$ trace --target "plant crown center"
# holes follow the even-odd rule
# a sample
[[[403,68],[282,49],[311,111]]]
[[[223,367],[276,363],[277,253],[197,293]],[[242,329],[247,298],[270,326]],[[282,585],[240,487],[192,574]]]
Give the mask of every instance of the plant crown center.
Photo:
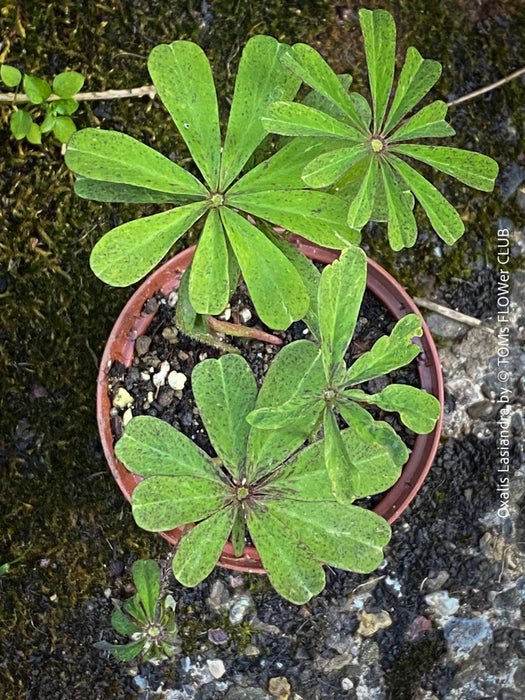
[[[163,629],[160,625],[156,624],[149,624],[146,629],[147,636],[153,639],[159,638],[163,633]]]
[[[236,496],[237,494],[237,499],[240,501],[244,500],[249,494],[249,490],[246,486],[241,486],[237,488]]]
[[[386,146],[386,145],[383,139],[377,136],[373,136],[370,142],[370,145],[372,149],[375,153],[379,153],[385,150]]]
[[[211,193],[209,198],[212,206],[216,208],[218,208],[224,204],[224,195],[221,193],[217,192],[215,193]]]

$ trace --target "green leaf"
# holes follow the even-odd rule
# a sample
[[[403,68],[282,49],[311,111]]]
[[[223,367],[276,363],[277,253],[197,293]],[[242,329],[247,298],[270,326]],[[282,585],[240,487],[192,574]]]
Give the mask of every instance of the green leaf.
[[[155,618],[156,605],[160,594],[160,570],[156,562],[152,560],[138,560],[133,563],[132,570],[133,581],[137,589],[137,593],[141,601],[148,618],[153,621]]]
[[[362,159],[370,152],[370,148],[365,145],[360,145],[347,148],[340,148],[337,150],[322,154],[318,156],[307,165],[303,172],[303,180],[308,186],[316,188],[324,187],[330,185],[342,177],[350,167]]]
[[[0,67],[0,77],[1,79],[7,87],[16,88],[20,83],[22,79],[22,75],[20,71],[16,68],[8,65],[2,64]]]
[[[434,60],[424,59],[414,47],[408,47],[405,62],[399,78],[393,102],[383,130],[385,134],[395,127],[399,122],[428,92],[440,77],[442,68],[440,63]]]
[[[426,434],[433,430],[441,412],[441,407],[438,399],[422,390],[408,385],[392,384],[377,394],[367,395],[365,400],[378,406],[384,410],[398,412],[403,423],[410,429],[417,433]]]
[[[184,535],[179,544],[173,560],[173,572],[176,578],[183,586],[194,587],[210,574],[218,560],[232,528],[234,515],[234,509],[230,507],[221,510],[207,518],[197,525],[188,533]]]
[[[272,37],[260,35],[251,38],[247,43],[242,55],[236,80],[235,89],[222,156],[221,167],[220,189],[224,191],[239,173],[250,156],[266,135],[261,119],[268,105],[278,100],[293,100],[301,81],[284,67],[279,59],[288,47],[278,42]]]
[[[389,336],[382,336],[375,342],[370,351],[364,353],[351,365],[346,376],[345,382],[347,386],[354,385],[382,376],[411,362],[421,351],[420,345],[412,342],[413,337],[422,335],[421,318],[415,314],[410,313],[398,320]]]
[[[195,476],[153,476],[142,481],[135,487],[131,499],[133,515],[138,526],[146,530],[157,532],[170,530],[178,526],[201,520],[224,507],[232,497],[226,484]]]
[[[359,232],[349,228],[346,222],[347,208],[344,202],[337,197],[323,192],[304,190],[281,190],[283,191],[253,192],[228,196],[227,202],[231,206],[237,208],[301,235],[319,245],[337,249],[341,249],[360,240]]]
[[[129,661],[139,655],[146,643],[146,638],[145,638],[122,645],[112,644],[105,641],[96,642],[93,646],[100,650],[109,652],[116,658],[121,661]]]
[[[388,139],[390,144],[402,140],[430,137],[442,137],[456,134],[454,130],[444,119],[447,111],[447,105],[442,101],[435,101],[419,111],[412,117],[401,125]]]
[[[131,185],[168,193],[196,195],[206,197],[208,193],[205,187],[192,175],[153,149],[131,137],[119,132],[88,128],[77,132],[69,142],[65,157],[66,165],[78,175],[92,179]]]
[[[274,102],[266,111],[266,115],[262,117],[262,125],[268,132],[290,136],[327,136],[340,138],[362,144],[364,138],[363,134],[352,126],[336,119],[325,113],[299,103],[285,102]]]
[[[386,11],[360,9],[359,14],[364,41],[369,75],[370,88],[372,96],[374,120],[374,133],[380,133],[392,87],[395,65],[395,52],[396,32],[395,25],[392,15]]]
[[[272,479],[264,488],[268,498],[307,501],[314,503],[321,501],[333,501],[333,494],[325,463],[325,445],[323,440],[318,440],[295,453],[281,466]]]
[[[245,545],[245,521],[241,505],[235,508],[233,524],[232,527],[231,540],[234,551],[234,555],[237,557],[241,557],[243,553]]]
[[[44,120],[40,126],[41,133],[46,133],[52,130],[55,125],[56,121],[56,114],[52,112],[48,112],[45,117]]]
[[[76,71],[69,71],[58,74],[53,81],[53,92],[63,98],[70,98],[74,95],[79,92],[84,84],[84,77]]]
[[[402,160],[390,153],[387,160],[402,176],[426,212],[432,226],[438,234],[447,244],[451,245],[464,233],[464,225],[458,213],[436,188],[414,169]]]
[[[366,286],[367,268],[366,256],[360,248],[351,246],[342,253],[340,258],[324,268],[321,278],[319,289],[319,317],[321,337],[321,346],[326,376],[329,377],[333,367],[343,360],[344,356],[352,337]]]
[[[67,99],[62,99],[55,102],[56,107],[56,111],[58,114],[69,115],[74,113],[78,110],[79,104],[76,100],[69,98]]]
[[[27,112],[20,110],[16,110],[11,113],[10,120],[10,128],[13,135],[17,140],[23,139],[29,132],[33,123],[31,117]]]
[[[254,226],[241,216],[226,207],[222,207],[220,211],[223,224],[257,312],[262,321],[272,329],[286,328],[294,321],[303,317],[308,307],[308,296],[299,275],[293,266],[281,252]]]
[[[389,163],[384,161],[381,168],[388,209],[388,237],[391,248],[396,251],[413,246],[417,238],[418,233],[416,220],[404,194],[394,176]]]
[[[112,615],[111,622],[113,627],[119,634],[126,635],[130,635],[141,630],[140,626],[123,613],[121,608],[117,607]]]
[[[31,103],[35,104],[39,104],[47,100],[51,93],[51,89],[47,82],[39,78],[33,76],[25,75],[23,81],[24,90]]]
[[[425,163],[444,173],[451,175],[465,184],[480,190],[490,192],[494,187],[494,181],[498,173],[499,166],[493,159],[479,153],[454,148],[413,144],[399,144],[392,149],[397,152],[416,159]]]
[[[281,349],[269,368],[257,398],[256,408],[271,408],[281,405],[295,396],[303,394],[307,389],[313,393],[321,393],[325,385],[325,380],[319,348],[313,342],[301,340],[290,343]],[[318,412],[314,411],[303,423],[272,431],[252,429],[249,436],[248,445],[247,474],[249,482],[262,476],[281,463],[305,441],[318,419]]]
[[[41,134],[39,126],[33,122],[26,137],[30,144],[38,145],[41,144]]]
[[[228,354],[218,359],[208,359],[197,364],[192,373],[192,388],[202,419],[211,441],[218,455],[237,479],[243,476],[248,437],[250,430],[246,417],[255,406],[257,388],[254,376],[246,360],[238,355]]]
[[[140,597],[137,594],[125,601],[122,607],[125,612],[127,613],[143,625],[147,624],[148,619],[144,610],[143,606],[140,601]]]
[[[170,203],[179,205],[186,204],[201,200],[203,198],[190,195],[178,195],[165,192],[159,192],[151,189],[118,183],[105,182],[82,177],[77,177],[75,184],[75,193],[80,197],[97,201],[106,202],[147,203]]]
[[[326,467],[334,496],[341,503],[351,503],[360,491],[360,475],[342,439],[335,414],[332,409],[326,408],[324,415],[324,446]]]
[[[305,189],[305,183],[302,177],[304,167],[318,155],[333,148],[337,141],[329,137],[298,137],[292,139],[282,148],[269,158],[258,165],[247,173],[228,190],[228,198],[236,194],[244,194],[250,192],[291,189]]]
[[[285,65],[315,90],[340,108],[347,116],[350,122],[362,133],[366,133],[366,126],[345,89],[339,78],[316,50],[305,44],[298,43],[292,46],[282,59]]]
[[[312,410],[316,410],[320,414],[324,405],[321,398],[315,396],[302,394],[304,395],[294,397],[280,406],[269,408],[261,408],[251,412],[247,418],[248,422],[254,427],[260,429],[271,429],[273,430],[288,426],[299,421],[303,421],[311,416]]]
[[[326,113],[338,119],[346,119],[347,117],[345,112],[335,103],[330,99],[315,90],[311,90],[301,102],[305,105]],[[349,74],[338,74],[337,78],[346,93],[348,91],[352,82],[352,76]]]
[[[311,505],[300,501],[287,502],[271,502],[268,510],[287,522],[291,528],[299,534],[302,541],[314,552],[317,557],[328,565],[360,573],[369,573],[378,567],[383,559],[383,547],[389,542],[391,530],[387,521],[373,512],[360,507],[329,502],[315,504],[315,518],[312,518]]]
[[[299,251],[297,247],[291,244],[286,240],[280,236],[276,235],[274,229],[264,222],[261,222],[261,227],[269,239],[279,248],[292,264],[299,274],[305,286],[309,299],[309,305],[308,310],[303,319],[313,336],[320,341],[320,335],[317,304],[318,304],[318,291],[320,279],[320,273],[313,262]]]
[[[117,458],[122,461],[128,470],[143,477],[147,477],[155,475],[178,476],[197,476],[219,482],[216,467],[209,456],[187,437],[164,421],[150,416],[136,416],[127,425],[123,435],[116,444],[115,451]]]
[[[312,596],[317,595],[325,586],[325,577],[323,568],[314,555],[297,537],[293,531],[289,529],[284,516],[277,517],[268,511],[261,509],[250,509],[247,515],[247,524],[250,535],[261,557],[262,563],[271,583],[277,592],[286,599],[298,605],[306,603]]]
[[[207,202],[196,202],[158,214],[125,223],[112,230],[96,243],[91,253],[90,264],[94,273],[103,281],[113,286],[126,286],[139,280],[151,270],[166,254],[174,244],[207,210]]]
[[[74,123],[69,116],[58,116],[56,120],[55,124],[53,128],[53,132],[56,138],[62,143],[68,143],[71,137],[76,131],[76,127]]]
[[[372,155],[369,160],[367,169],[362,181],[358,192],[349,209],[347,221],[349,226],[353,228],[362,228],[370,219],[372,213],[378,168],[378,158]]]
[[[193,158],[211,189],[216,190],[219,184],[219,170],[221,154],[221,141],[216,93],[211,70],[207,57],[203,51],[197,44],[187,41],[175,41],[169,45],[161,44],[154,47],[148,58],[148,68],[158,93],[186,143]]]
[[[369,456],[368,447],[380,445],[387,450],[395,467],[402,467],[408,459],[409,455],[408,449],[392,427],[384,421],[376,421],[367,410],[353,401],[337,401],[337,410],[350,427],[342,432],[343,440],[347,445],[347,450],[354,451],[356,447],[354,435],[358,436],[365,462]],[[379,488],[370,488],[369,477],[371,476],[370,461],[360,470],[366,475],[365,484],[370,489],[367,495],[385,490],[395,482],[399,476],[399,470],[386,477],[387,483],[383,484],[385,476],[381,473]],[[382,459],[378,468],[392,470],[388,460]],[[357,464],[361,462],[357,453],[354,458]],[[350,446],[349,442],[354,442],[354,446]]]
[[[225,234],[217,209],[211,209],[209,213],[197,246],[192,262],[189,285],[189,293],[191,302],[197,313],[214,315],[219,314],[226,308],[230,295],[230,283],[228,273],[228,253]]]

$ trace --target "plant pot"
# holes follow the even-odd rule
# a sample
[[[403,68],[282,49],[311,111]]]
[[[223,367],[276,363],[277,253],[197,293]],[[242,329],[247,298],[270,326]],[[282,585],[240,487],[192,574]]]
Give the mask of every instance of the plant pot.
[[[130,473],[115,456],[110,417],[111,403],[108,393],[108,372],[116,360],[129,367],[134,358],[134,344],[137,337],[145,333],[155,314],[142,315],[142,310],[147,299],[160,290],[165,296],[178,288],[181,276],[193,257],[195,247],[191,247],[178,254],[150,275],[129,300],[117,320],[111,332],[102,357],[98,378],[97,397],[97,420],[104,453],[114,478],[128,501],[135,487],[142,478]],[[375,507],[374,511],[392,523],[407,507],[414,498],[431,466],[439,442],[442,418],[428,435],[417,435],[408,461],[404,467],[400,478]],[[416,306],[402,287],[381,267],[369,259],[368,266],[367,287],[390,312],[396,320],[410,313],[420,314]],[[415,340],[423,349],[416,359],[421,388],[437,397],[443,407],[443,381],[439,359],[433,340],[427,327],[423,321],[423,335]],[[242,557],[234,557],[232,544],[227,542],[217,564],[231,569],[255,573],[265,573],[256,548],[246,546]],[[291,240],[306,255],[314,261],[329,264],[338,256],[336,251],[310,245],[297,236],[293,236]],[[179,542],[184,528],[180,527],[162,534],[174,546]]]

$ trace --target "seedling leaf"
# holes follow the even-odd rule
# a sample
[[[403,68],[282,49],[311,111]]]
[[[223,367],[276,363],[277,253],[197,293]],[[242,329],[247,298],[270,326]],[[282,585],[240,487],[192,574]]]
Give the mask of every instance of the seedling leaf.
[[[160,593],[160,571],[158,565],[152,560],[136,560],[132,567],[132,574],[134,583],[137,589],[137,593],[141,601],[148,618],[153,621],[155,617],[156,604]]]
[[[191,302],[196,312],[202,314],[220,314],[226,306],[230,297],[230,284],[228,270],[228,253],[225,234],[218,211],[212,208],[208,215],[192,261],[189,283],[189,293]]]
[[[76,71],[69,71],[58,74],[53,81],[53,91],[62,98],[70,98],[81,90],[84,83],[84,77]]]
[[[370,11],[362,8],[359,12],[360,21],[363,34],[369,75],[370,88],[372,96],[374,121],[374,132],[379,132],[382,126],[392,86],[395,66],[395,53],[396,31],[395,25],[392,15],[383,10]]]

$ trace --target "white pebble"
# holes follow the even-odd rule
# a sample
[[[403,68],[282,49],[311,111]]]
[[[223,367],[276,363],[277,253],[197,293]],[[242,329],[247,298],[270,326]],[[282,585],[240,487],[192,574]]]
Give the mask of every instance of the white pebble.
[[[207,661],[208,668],[212,676],[216,679],[221,678],[226,672],[226,670],[223,661],[219,659],[213,659]]]
[[[169,372],[170,372],[170,365],[168,361],[163,361],[160,366],[159,371],[153,375],[153,383],[155,387],[159,387],[164,385]]]
[[[112,401],[113,406],[117,408],[124,409],[133,404],[133,397],[129,393],[124,387],[120,387],[114,397]]]
[[[149,381],[150,377],[150,373],[148,372],[141,372],[140,374],[140,378],[144,381]]]
[[[122,423],[124,427],[130,422],[133,417],[133,413],[131,408],[128,408],[124,413],[122,419]]]
[[[171,371],[168,376],[167,379],[169,386],[176,391],[182,390],[184,388],[187,378],[185,374],[175,371]]]
[[[178,301],[178,292],[176,291],[172,291],[169,295],[167,300],[168,306],[173,307],[171,308],[175,307]]]
[[[239,315],[240,319],[242,323],[246,323],[251,320],[252,316],[251,312],[248,308],[244,308],[240,310]]]
[[[231,317],[231,309],[229,305],[228,305],[223,312],[219,317],[219,319],[226,321],[228,321]]]

